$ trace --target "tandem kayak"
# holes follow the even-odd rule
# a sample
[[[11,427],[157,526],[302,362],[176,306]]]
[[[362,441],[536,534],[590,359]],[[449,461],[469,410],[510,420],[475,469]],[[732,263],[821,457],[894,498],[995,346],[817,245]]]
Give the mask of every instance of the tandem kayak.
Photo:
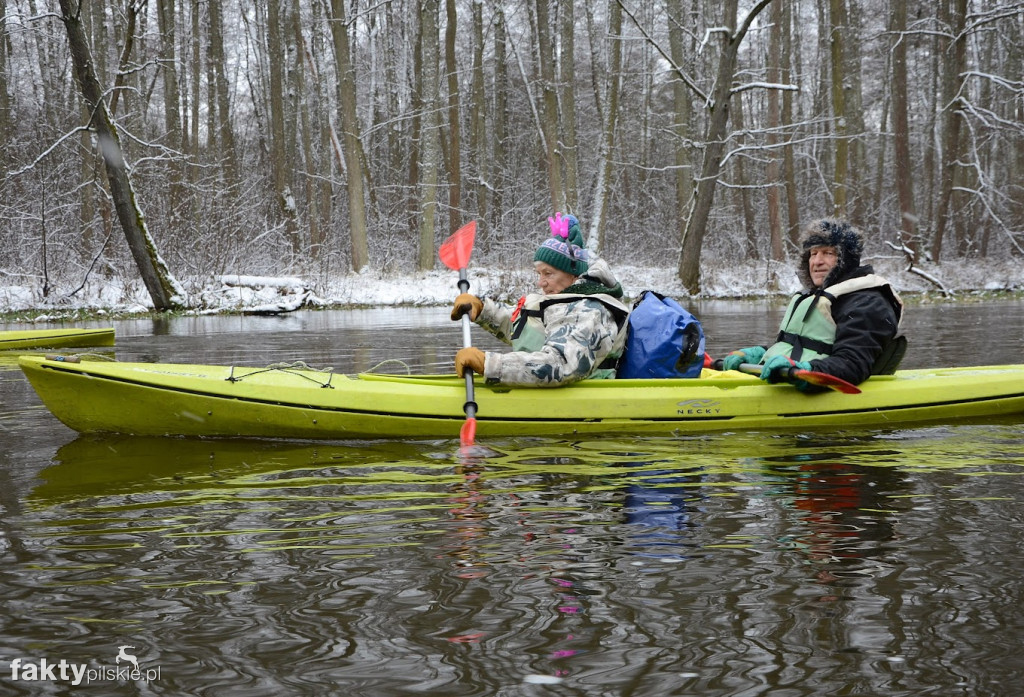
[[[101,346],[113,346],[115,337],[114,328],[85,329],[69,328],[67,329],[37,329],[0,331],[0,351],[35,349],[71,348]]]
[[[453,375],[341,374],[289,367],[251,367],[65,360],[23,356],[18,363],[46,407],[67,426],[82,433],[317,439],[457,438],[464,420],[465,382]],[[768,384],[743,372],[705,370],[699,379],[591,380],[560,388],[515,388],[475,383],[477,437],[698,433],[716,431],[888,426],[1024,413],[1024,364],[907,370],[888,376],[876,376],[861,384],[861,394],[824,393],[805,394],[786,384]]]

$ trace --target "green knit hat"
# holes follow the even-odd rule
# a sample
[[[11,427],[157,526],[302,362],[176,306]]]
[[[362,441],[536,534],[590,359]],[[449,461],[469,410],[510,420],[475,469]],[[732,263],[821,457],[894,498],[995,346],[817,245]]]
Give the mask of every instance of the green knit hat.
[[[589,267],[588,260],[588,255],[577,218],[571,214],[564,216],[557,212],[554,218],[548,217],[552,237],[546,240],[537,250],[534,257],[534,261],[543,262],[566,273],[576,276],[586,273]]]

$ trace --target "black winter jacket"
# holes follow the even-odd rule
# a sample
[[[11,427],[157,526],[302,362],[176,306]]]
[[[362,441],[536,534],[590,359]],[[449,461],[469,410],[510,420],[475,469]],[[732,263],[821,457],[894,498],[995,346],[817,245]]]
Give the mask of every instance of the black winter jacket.
[[[809,361],[813,370],[827,373],[854,384],[859,384],[868,378],[876,361],[898,334],[902,307],[888,287],[867,289],[840,296],[833,301],[832,314],[837,326],[836,335],[832,353],[827,357]],[[872,266],[864,265],[837,279],[829,279],[829,285],[873,273]]]

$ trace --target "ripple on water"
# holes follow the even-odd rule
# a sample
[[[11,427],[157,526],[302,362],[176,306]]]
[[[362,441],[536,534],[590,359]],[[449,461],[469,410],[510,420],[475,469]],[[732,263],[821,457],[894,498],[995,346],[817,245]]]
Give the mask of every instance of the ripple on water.
[[[348,694],[509,694],[524,686],[614,694],[628,688],[646,694],[754,694],[769,676],[779,684],[822,684],[838,694],[853,673],[880,694],[898,668],[907,690],[951,683],[951,664],[960,683],[982,685],[979,674],[1006,676],[1016,659],[1009,651],[992,661],[991,633],[1020,617],[1024,588],[1013,560],[1021,536],[1019,424],[817,434],[735,434],[684,438],[569,441],[507,438],[461,458],[455,443],[294,443],[81,437],[66,443],[27,486],[12,516],[5,517],[3,648],[97,661],[120,644],[135,644],[140,660],[163,666],[163,694],[328,694],[343,686]]]

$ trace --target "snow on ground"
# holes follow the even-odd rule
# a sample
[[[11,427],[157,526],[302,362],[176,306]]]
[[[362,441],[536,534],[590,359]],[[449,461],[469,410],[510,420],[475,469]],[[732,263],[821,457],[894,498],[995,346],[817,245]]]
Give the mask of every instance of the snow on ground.
[[[326,282],[289,275],[273,276],[252,276],[239,272],[198,283],[179,278],[191,292],[189,301],[198,313],[241,311],[260,314],[287,312],[306,306],[352,306],[445,305],[458,293],[457,274],[446,269],[400,275],[383,275],[376,271],[341,276]],[[935,279],[945,290],[960,294],[976,291],[1024,291],[1024,268],[1013,260],[954,261],[922,267],[923,275],[908,272],[901,258],[865,258],[903,294],[937,294],[941,289],[931,279]],[[20,285],[0,286],[0,312],[26,312],[36,321],[57,319],[79,310],[97,313],[143,313],[153,307],[141,282],[135,281],[127,286],[115,283],[88,286],[69,298],[58,290],[43,299],[36,288]],[[703,270],[701,298],[784,297],[799,288],[799,283],[792,264],[762,261],[731,264],[708,263]],[[535,287],[532,268],[509,269],[469,268],[470,292],[512,302]],[[679,299],[688,297],[678,279],[676,268],[614,267],[628,297],[634,297],[648,288]]]

